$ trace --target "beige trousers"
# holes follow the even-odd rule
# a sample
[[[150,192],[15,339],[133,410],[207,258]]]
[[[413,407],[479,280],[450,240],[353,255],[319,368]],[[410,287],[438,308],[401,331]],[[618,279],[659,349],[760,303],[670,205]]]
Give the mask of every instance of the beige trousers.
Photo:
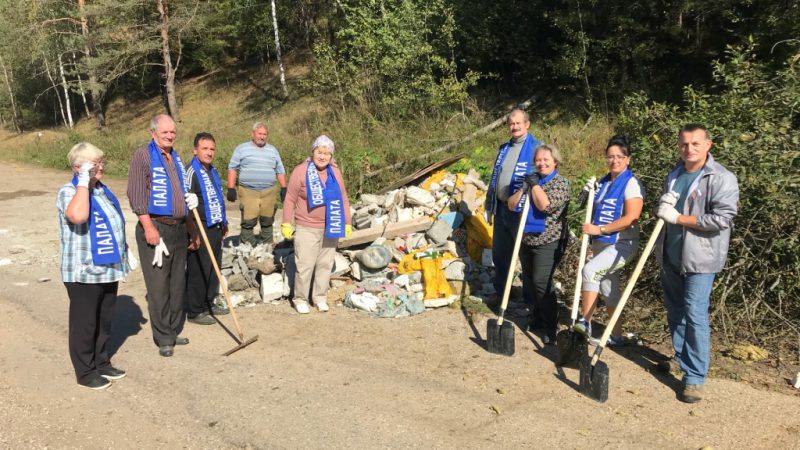
[[[308,302],[310,298],[316,306],[321,302],[327,303],[327,294],[329,287],[331,273],[334,262],[334,257],[338,241],[336,238],[329,239],[324,236],[324,229],[309,228],[298,225],[295,230],[294,239],[295,261],[297,269],[294,288],[294,302]]]
[[[248,189],[242,186],[238,186],[238,194],[242,211],[242,220],[244,221],[256,219],[260,217],[268,217],[273,218],[277,199],[277,195],[280,189],[280,184],[275,184],[274,186],[260,191]]]

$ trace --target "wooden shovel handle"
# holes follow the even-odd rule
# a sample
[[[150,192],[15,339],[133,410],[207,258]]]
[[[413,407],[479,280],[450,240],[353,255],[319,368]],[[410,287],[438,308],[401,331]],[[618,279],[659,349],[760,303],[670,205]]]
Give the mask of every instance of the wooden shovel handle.
[[[576,275],[573,302],[572,304],[571,319],[573,326],[577,319],[581,295],[582,281],[582,271],[585,264],[586,256],[588,248],[589,235],[583,232],[581,239],[581,245],[577,271]],[[595,191],[594,187],[595,181],[595,177],[591,177],[592,187],[588,192],[588,195],[584,223],[590,223],[592,218],[592,212],[595,195]]]
[[[629,280],[620,300],[601,337],[592,359],[591,365],[594,366],[598,360],[615,325],[637,281],[662,229],[664,224],[664,220],[659,218],[645,248],[640,256],[634,271]]]
[[[233,319],[234,324],[239,337],[240,343],[244,340],[243,334],[236,315],[233,304],[230,298],[225,278],[222,275],[218,265],[212,248],[199,215],[196,209],[192,209],[197,227],[201,234],[211,261],[213,267],[220,283],[223,289],[223,293],[227,303],[229,311]]]
[[[499,317],[497,323],[500,327],[504,321],[504,316],[507,306],[514,275],[515,268],[519,257],[519,250],[521,245],[521,241],[524,233],[524,229],[530,206],[532,200],[528,198],[531,192],[530,189],[523,194],[523,208],[521,213],[517,232],[509,268],[505,285],[501,304]]]

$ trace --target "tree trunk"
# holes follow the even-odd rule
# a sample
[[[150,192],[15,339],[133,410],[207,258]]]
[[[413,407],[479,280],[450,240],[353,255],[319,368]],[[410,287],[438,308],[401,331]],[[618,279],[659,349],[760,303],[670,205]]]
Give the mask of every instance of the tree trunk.
[[[91,118],[91,115],[87,101],[85,91],[81,77],[79,72],[76,71],[76,76],[80,93],[87,118]],[[77,67],[76,62],[76,57],[74,52],[72,52],[72,62],[73,68]]]
[[[169,37],[169,20],[167,0],[157,0],[157,4],[161,19],[161,32],[162,54],[164,70],[166,101],[167,111],[174,121],[178,122],[178,110],[175,91],[175,70],[173,67],[170,54]]]
[[[272,15],[276,50],[276,56],[279,68],[280,74],[280,80],[284,96],[284,97],[288,97],[288,89],[286,84],[284,67],[282,63],[280,46],[278,26],[276,14],[275,0],[271,0],[271,11]]]
[[[105,126],[105,120],[103,108],[102,99],[104,93],[100,85],[97,80],[96,74],[94,69],[91,65],[92,54],[89,42],[89,35],[88,22],[84,13],[85,0],[77,0],[80,12],[81,30],[84,40],[84,56],[86,59],[88,69],[87,69],[89,88],[91,92],[92,112],[95,118],[97,125],[97,129],[102,130]]]
[[[65,112],[64,111],[64,106],[55,81],[51,73],[47,59],[47,55],[43,53],[43,59],[46,71],[47,76],[50,81],[54,92],[57,98],[62,121],[64,125],[68,125]],[[57,124],[57,117],[56,122]]]
[[[0,67],[2,68],[5,82],[8,91],[12,109],[12,125],[14,129],[18,134],[22,132],[18,117],[15,98],[11,83],[11,76],[10,76],[3,59],[0,55]]]
[[[69,91],[65,75],[64,67],[61,55],[59,53],[58,58],[59,69],[62,87],[64,93],[66,105],[66,110],[68,125],[70,129],[74,128],[74,123],[71,110],[70,92]]]

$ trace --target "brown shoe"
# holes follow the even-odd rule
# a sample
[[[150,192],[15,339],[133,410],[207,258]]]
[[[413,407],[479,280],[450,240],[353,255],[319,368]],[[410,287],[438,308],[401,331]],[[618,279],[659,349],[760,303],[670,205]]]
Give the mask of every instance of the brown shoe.
[[[703,385],[690,384],[686,384],[683,388],[680,398],[681,401],[687,403],[696,403],[702,400],[703,390]]]

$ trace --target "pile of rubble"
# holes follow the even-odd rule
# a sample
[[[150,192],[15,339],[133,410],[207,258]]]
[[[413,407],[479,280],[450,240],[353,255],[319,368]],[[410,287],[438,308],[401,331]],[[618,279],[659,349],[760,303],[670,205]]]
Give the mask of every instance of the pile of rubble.
[[[483,218],[483,205],[487,186],[472,169],[468,174],[456,174],[444,171],[434,173],[417,186],[408,186],[381,194],[364,194],[351,208],[353,232],[348,238],[340,239],[331,282],[331,286],[345,291],[344,298],[339,298],[345,305],[363,310],[380,317],[395,317],[417,314],[429,308],[447,305],[464,296],[472,296],[477,301],[495,293],[493,285],[494,271],[491,265],[491,228]],[[247,244],[224,247],[221,269],[228,282],[234,304],[252,304],[260,302],[274,302],[292,295],[295,266],[291,242],[278,242],[275,246],[264,244],[254,247]]]

